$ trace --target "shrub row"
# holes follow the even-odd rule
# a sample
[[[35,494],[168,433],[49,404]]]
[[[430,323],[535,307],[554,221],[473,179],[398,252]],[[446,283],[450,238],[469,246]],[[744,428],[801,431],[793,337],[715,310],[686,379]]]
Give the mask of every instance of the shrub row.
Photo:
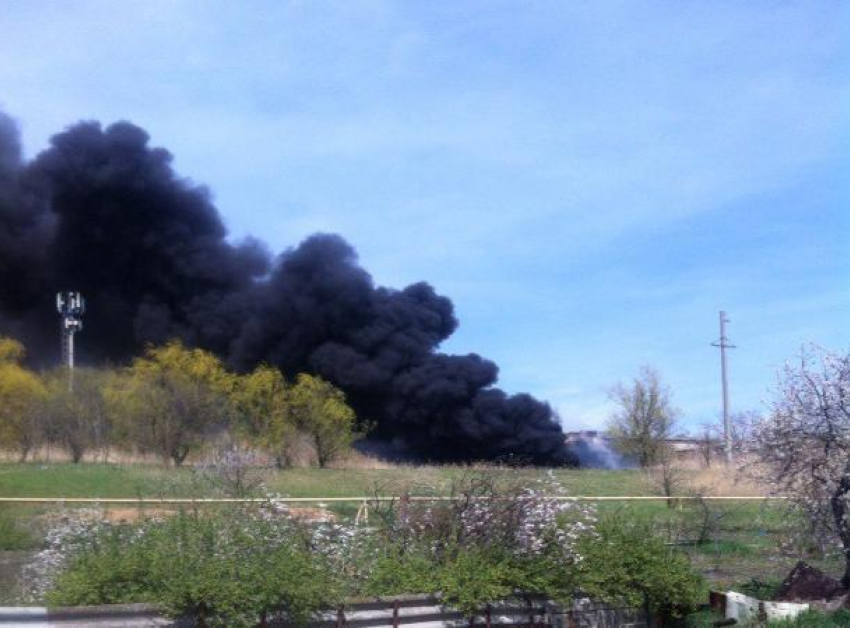
[[[399,503],[376,514],[380,524],[371,528],[330,523],[304,525],[273,504],[206,513],[186,511],[169,518],[132,525],[84,524],[54,535],[45,556],[53,569],[40,571],[48,603],[62,605],[143,602],[159,602],[173,616],[190,616],[198,623],[229,626],[254,625],[261,614],[277,610],[298,624],[316,610],[338,606],[345,598],[406,594],[440,594],[445,602],[469,614],[517,592],[540,594],[559,601],[571,601],[578,594],[634,606],[648,604],[655,612],[669,616],[682,615],[697,604],[704,591],[687,558],[656,538],[649,527],[619,518],[596,520],[594,514],[573,504],[547,499],[543,490],[521,489],[497,492],[487,481],[467,484],[459,500],[428,505]]]

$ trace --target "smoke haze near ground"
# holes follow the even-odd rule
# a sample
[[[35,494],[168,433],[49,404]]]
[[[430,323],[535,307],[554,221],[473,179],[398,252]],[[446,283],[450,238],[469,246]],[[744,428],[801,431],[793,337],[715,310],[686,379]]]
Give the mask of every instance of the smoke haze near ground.
[[[150,146],[145,130],[123,121],[104,128],[97,122],[80,122],[52,138],[50,147],[30,162],[23,162],[17,130],[12,120],[0,112],[0,329],[26,343],[34,366],[50,366],[58,360],[58,321],[53,296],[60,290],[79,290],[88,301],[79,353],[83,362],[119,364],[138,354],[146,343],[160,343],[175,337],[214,351],[240,372],[266,361],[290,376],[302,370],[320,375],[342,388],[361,419],[374,423],[373,438],[383,443],[383,450],[433,460],[515,459],[540,464],[572,463],[560,425],[549,406],[526,394],[508,395],[495,387],[498,366],[477,355],[445,355],[436,349],[458,327],[451,302],[423,281],[398,290],[375,286],[368,272],[359,266],[355,250],[338,235],[318,234],[274,257],[257,239],[232,244],[206,189],[179,177],[172,168],[170,153]]]

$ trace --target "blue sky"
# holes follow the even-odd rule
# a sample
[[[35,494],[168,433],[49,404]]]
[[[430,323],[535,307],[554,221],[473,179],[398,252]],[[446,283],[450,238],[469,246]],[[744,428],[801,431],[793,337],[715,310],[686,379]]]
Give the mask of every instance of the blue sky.
[[[252,233],[279,250],[316,231],[339,232],[354,244],[377,282],[396,287],[425,278],[453,299],[462,325],[444,350],[480,353],[499,362],[503,387],[544,397],[558,409],[567,428],[602,426],[610,410],[605,391],[646,364],[656,367],[671,387],[685,428],[715,419],[719,410],[717,311],[725,308],[731,316],[730,335],[739,348],[729,357],[733,408],[758,410],[769,397],[776,369],[806,341],[845,351],[850,343],[850,142],[850,4],[843,2],[725,2],[355,1],[68,1],[4,0],[0,5],[0,106],[18,120],[28,156],[44,147],[50,135],[78,119],[131,120],[149,129],[154,143],[171,149],[179,172],[210,187],[235,239]]]

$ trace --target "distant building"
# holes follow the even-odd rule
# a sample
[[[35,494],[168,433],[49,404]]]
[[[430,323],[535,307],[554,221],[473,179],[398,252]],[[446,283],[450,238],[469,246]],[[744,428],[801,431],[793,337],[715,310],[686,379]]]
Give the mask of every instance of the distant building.
[[[565,433],[565,442],[578,456],[582,466],[601,468],[626,468],[634,466],[634,462],[627,460],[616,452],[613,447],[613,439],[606,432],[598,430],[583,430]],[[685,436],[679,436],[665,439],[666,443],[675,456],[685,458],[695,456],[702,456],[706,445],[705,439]],[[714,456],[722,453],[723,447],[722,441],[718,439],[710,439],[708,443]]]

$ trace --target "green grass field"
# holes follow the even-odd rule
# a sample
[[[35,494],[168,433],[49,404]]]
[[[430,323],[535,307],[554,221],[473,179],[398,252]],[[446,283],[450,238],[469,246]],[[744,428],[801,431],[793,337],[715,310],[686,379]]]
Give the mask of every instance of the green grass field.
[[[0,463],[0,497],[180,497],[191,495],[198,487],[191,469],[167,468],[155,465],[129,464],[124,465],[93,463],[78,464]],[[460,467],[418,467],[411,466],[391,469],[299,469],[276,471],[270,475],[266,485],[271,492],[290,497],[347,497],[370,496],[377,490],[384,494],[397,495],[406,492],[413,494],[431,494],[447,491],[452,480],[469,471]],[[572,495],[621,496],[635,496],[653,494],[642,473],[633,470],[617,471],[591,470],[559,470],[554,473]],[[517,476],[530,480],[541,475],[539,471],[497,469],[485,471],[492,475]]]

